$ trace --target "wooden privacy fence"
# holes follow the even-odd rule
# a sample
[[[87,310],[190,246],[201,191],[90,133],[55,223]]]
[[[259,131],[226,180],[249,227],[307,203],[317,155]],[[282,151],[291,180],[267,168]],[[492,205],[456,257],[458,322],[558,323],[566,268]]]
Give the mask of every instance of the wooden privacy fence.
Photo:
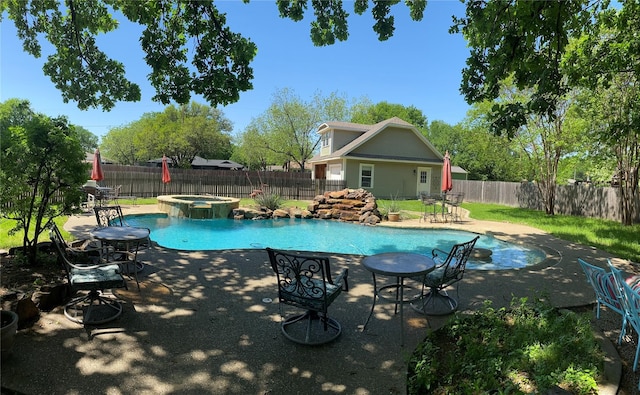
[[[121,185],[120,194],[125,196],[148,197],[177,194],[186,195],[201,195],[206,194],[241,198],[248,197],[255,190],[278,194],[282,199],[311,200],[317,195],[328,191],[344,189],[347,182],[340,180],[312,180],[309,173],[289,172],[262,172],[252,171],[181,169],[170,168],[171,183],[162,184],[161,167],[128,166],[103,164],[104,179],[99,183],[104,186],[113,187]]]
[[[555,213],[562,214],[608,219],[620,221],[621,217],[619,206],[619,189],[610,187],[603,188],[586,185],[564,185],[556,187]],[[543,210],[544,206],[542,198],[537,187],[534,183],[526,182],[521,183],[513,182],[479,181],[465,180],[453,180],[453,191],[465,193],[464,201],[490,203],[539,210]],[[640,222],[640,213],[636,213],[635,222]],[[640,197],[636,197],[636,204],[640,204]]]

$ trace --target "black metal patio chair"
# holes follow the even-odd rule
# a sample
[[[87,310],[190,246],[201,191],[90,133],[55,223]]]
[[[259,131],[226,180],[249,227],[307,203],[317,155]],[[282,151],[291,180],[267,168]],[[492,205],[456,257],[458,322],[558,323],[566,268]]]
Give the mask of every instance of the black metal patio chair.
[[[452,313],[457,310],[458,304],[458,300],[448,295],[446,288],[462,280],[468,260],[479,237],[479,235],[467,242],[453,245],[449,253],[438,249],[433,249],[432,254],[433,258],[436,262],[436,268],[425,276],[413,279],[423,284],[421,296],[417,301],[411,303],[412,307],[419,312],[428,315],[446,315]],[[456,293],[459,291],[456,286]]]
[[[79,291],[88,291],[88,293],[73,297],[64,307],[64,314],[71,321],[85,325],[97,325],[106,323],[114,320],[121,315],[123,309],[121,304],[116,298],[105,296],[104,291],[108,289],[121,288],[126,288],[126,283],[121,273],[120,265],[108,263],[104,258],[109,247],[104,247],[92,249],[79,249],[70,247],[64,240],[56,224],[50,223],[50,238],[55,248],[66,273],[67,281],[73,296]]]
[[[343,290],[348,292],[348,285],[347,281],[348,269],[343,269],[335,281],[332,281],[329,259],[325,257],[304,255],[289,251],[284,251],[267,248],[271,266],[277,277],[280,313],[283,318],[281,329],[285,337],[296,343],[307,345],[319,345],[335,340],[341,333],[342,329],[339,322],[328,316],[328,308]],[[306,310],[305,312],[285,319],[282,310],[283,303]]]

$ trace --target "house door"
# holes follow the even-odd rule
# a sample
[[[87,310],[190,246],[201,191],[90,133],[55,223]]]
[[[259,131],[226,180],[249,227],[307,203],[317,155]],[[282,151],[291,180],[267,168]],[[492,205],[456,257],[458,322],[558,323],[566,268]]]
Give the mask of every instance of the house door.
[[[317,179],[322,180],[326,179],[326,164],[317,164],[316,166],[315,164],[314,174],[314,178]]]
[[[431,177],[432,169],[427,167],[417,167],[417,198],[423,193],[429,195],[431,194]]]

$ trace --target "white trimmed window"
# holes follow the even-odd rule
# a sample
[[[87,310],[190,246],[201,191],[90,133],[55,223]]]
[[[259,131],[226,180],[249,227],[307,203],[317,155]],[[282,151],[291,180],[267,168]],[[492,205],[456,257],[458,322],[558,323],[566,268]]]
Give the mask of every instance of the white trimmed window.
[[[321,137],[321,146],[323,147],[327,147],[329,146],[331,141],[330,137],[330,133],[323,133]]]
[[[330,180],[342,180],[342,166],[339,164],[333,164],[328,166],[328,177],[326,177]]]
[[[359,188],[373,188],[373,184],[374,164],[360,164],[360,179]]]

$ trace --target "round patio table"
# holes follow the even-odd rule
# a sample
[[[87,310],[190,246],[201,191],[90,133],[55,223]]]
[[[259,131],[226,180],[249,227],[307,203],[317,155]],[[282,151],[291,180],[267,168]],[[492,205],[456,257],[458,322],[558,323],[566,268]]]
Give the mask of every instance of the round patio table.
[[[110,226],[100,228],[93,229],[90,233],[92,237],[108,245],[112,245],[115,249],[115,253],[123,254],[125,261],[121,263],[128,275],[133,274],[139,291],[140,287],[137,274],[144,269],[144,263],[137,260],[137,256],[140,244],[149,240],[150,230],[146,228],[127,226]],[[117,249],[124,244],[125,249]]]
[[[406,299],[404,297],[404,292],[405,288],[413,288],[404,284],[404,278],[418,277],[423,276],[435,269],[435,263],[432,258],[421,254],[401,252],[392,252],[372,255],[364,258],[362,262],[364,267],[372,273],[374,292],[373,303],[368,317],[363,327],[363,331],[365,330],[373,313],[376,304],[376,300],[379,299],[384,302],[395,304],[395,313],[397,314],[399,305],[400,317],[400,334],[401,346],[404,345],[404,333],[403,329],[404,325],[403,308],[404,304],[413,302],[421,298],[422,294]],[[378,287],[376,275],[391,277],[395,278],[395,283],[385,285]],[[387,296],[385,291],[394,290],[396,291],[392,297]]]

